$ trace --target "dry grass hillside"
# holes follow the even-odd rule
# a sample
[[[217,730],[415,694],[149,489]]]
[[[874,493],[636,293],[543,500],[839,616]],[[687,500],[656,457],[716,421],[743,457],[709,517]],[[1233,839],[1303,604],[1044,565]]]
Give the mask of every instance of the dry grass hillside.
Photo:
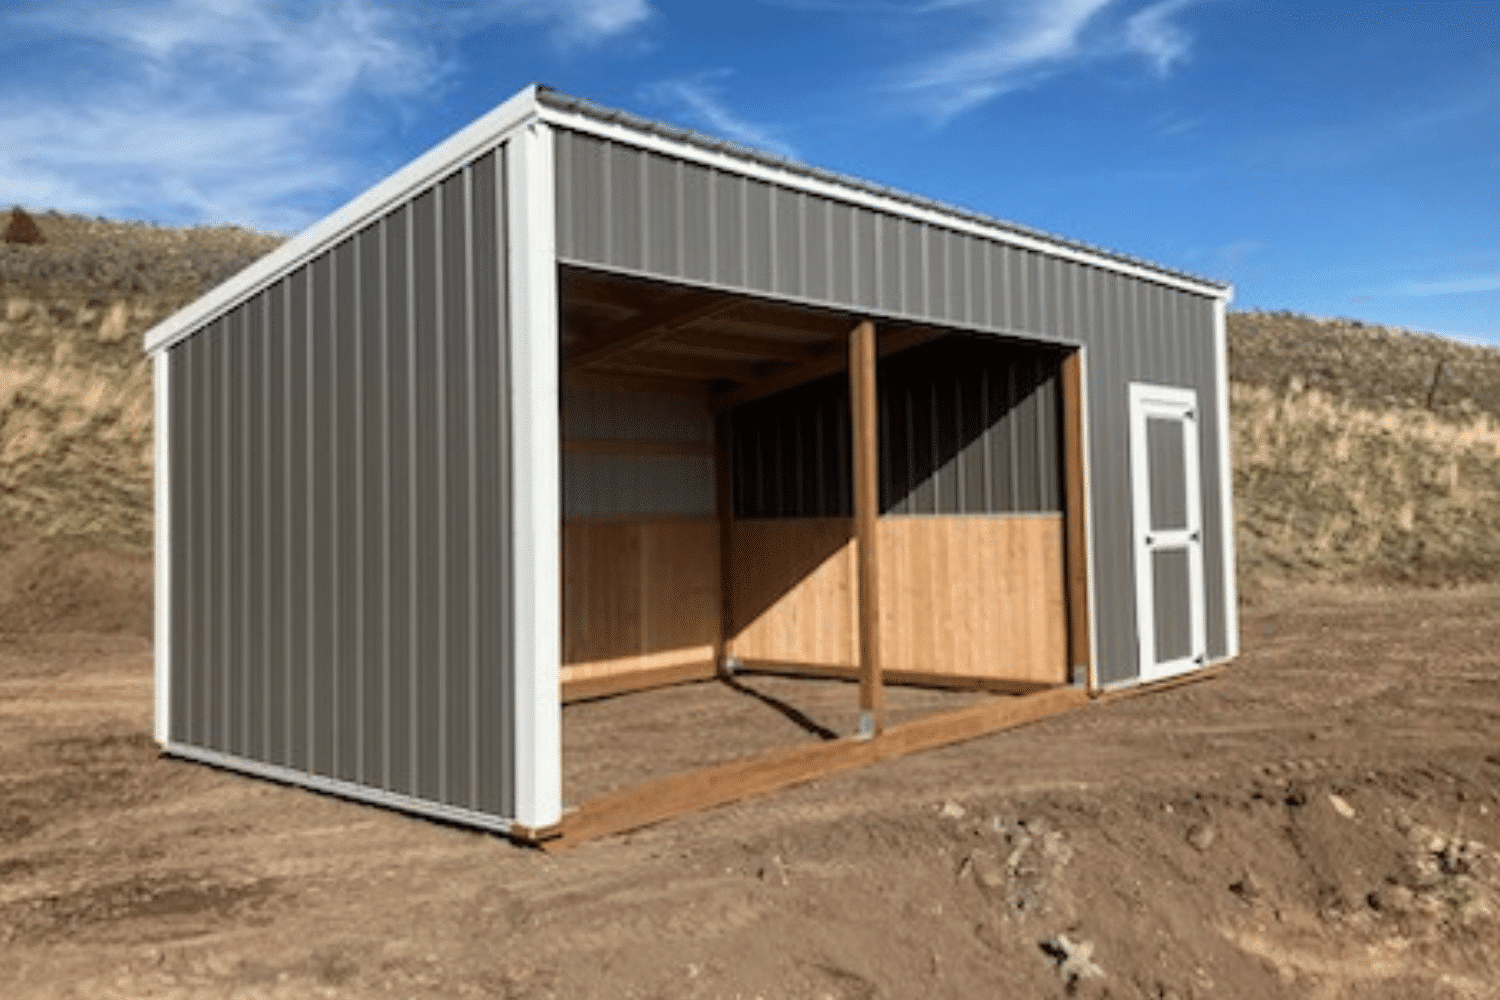
[[[1346,320],[1317,320],[1287,313],[1247,312],[1230,316],[1235,478],[1242,574],[1250,591],[1276,580],[1440,584],[1500,579],[1500,351]]]
[[[281,239],[230,227],[179,229],[47,213],[32,215],[46,242],[38,244],[0,244],[0,632],[70,627],[149,629],[149,548],[151,539],[152,393],[149,368],[141,353],[141,336],[151,325],[279,244]],[[100,549],[125,555],[125,559],[99,557]]]
[[[1452,583],[1500,578],[1500,351],[1343,320],[1319,320],[1287,313],[1247,312],[1230,315],[1239,550],[1246,594],[1253,597],[1279,581]],[[34,214],[45,243],[0,245],[0,557],[0,627],[0,631],[128,621],[135,631],[147,629],[151,469],[151,385],[139,338],[153,323],[279,244],[280,239],[230,227],[180,229],[45,213]],[[87,568],[88,552],[102,549],[128,553],[141,575],[117,580]],[[87,609],[126,595],[134,610],[94,619]]]

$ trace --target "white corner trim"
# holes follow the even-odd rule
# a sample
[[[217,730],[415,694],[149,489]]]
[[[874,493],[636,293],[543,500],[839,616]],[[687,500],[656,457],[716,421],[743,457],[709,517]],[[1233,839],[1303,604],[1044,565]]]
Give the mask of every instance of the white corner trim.
[[[561,651],[560,492],[558,393],[558,305],[552,129],[538,120],[523,125],[506,145],[507,217],[509,221],[510,385],[514,624],[514,820],[532,828],[549,826],[561,819],[561,704],[559,680]]]
[[[1227,300],[1221,299],[1214,302],[1215,387],[1218,419],[1219,473],[1224,600],[1225,638],[1225,653],[1227,658],[1238,657],[1240,650],[1237,581],[1236,525],[1233,494],[1232,425],[1230,410],[1226,312]]]
[[[171,624],[171,551],[170,376],[171,353],[163,351],[152,358],[154,397],[153,433],[154,466],[153,517],[154,595],[153,649],[154,665],[154,736],[163,748],[170,740]]]
[[[850,186],[788,170],[632,128],[620,122],[605,122],[574,111],[568,111],[537,103],[536,112],[541,119],[556,126],[642,148],[668,156],[810,193],[1022,248],[1209,297],[1220,298],[1230,293],[1220,287],[1052,242]]]
[[[153,327],[144,335],[143,346],[147,353],[159,351],[187,336],[214,317],[230,309],[312,257],[343,240],[348,235],[445,174],[503,142],[507,134],[534,116],[538,105],[533,84],[299,234],[275,250]]]

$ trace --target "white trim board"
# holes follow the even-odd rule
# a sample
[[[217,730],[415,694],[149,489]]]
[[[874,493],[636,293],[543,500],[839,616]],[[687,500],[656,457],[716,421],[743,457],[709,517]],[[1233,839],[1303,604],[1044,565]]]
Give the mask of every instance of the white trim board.
[[[559,674],[561,665],[561,535],[558,300],[555,237],[553,134],[548,125],[535,120],[522,127],[506,145],[510,328],[510,379],[513,596],[514,754],[515,821],[538,829],[561,819],[561,707]]]
[[[143,347],[148,354],[164,350],[325,250],[447,174],[505,142],[510,133],[533,117],[537,109],[536,88],[533,84],[288,241],[288,242],[153,327],[143,337]]]
[[[163,352],[152,357],[154,397],[153,433],[154,466],[153,511],[154,601],[153,639],[154,677],[154,735],[159,745],[166,746],[170,739],[171,673],[171,573],[172,551],[171,545],[170,386],[171,353]]]
[[[1240,649],[1237,580],[1236,526],[1233,492],[1232,440],[1229,389],[1226,312],[1227,300],[1219,300],[1214,303],[1214,344],[1216,396],[1218,424],[1217,431],[1219,458],[1220,523],[1224,596],[1225,654],[1229,659],[1238,656]]]

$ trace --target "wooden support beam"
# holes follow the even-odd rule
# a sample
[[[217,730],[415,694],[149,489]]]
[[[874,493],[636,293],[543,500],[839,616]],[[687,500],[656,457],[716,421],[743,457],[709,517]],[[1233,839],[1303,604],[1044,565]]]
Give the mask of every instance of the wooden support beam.
[[[879,585],[879,459],[876,374],[876,334],[874,322],[865,319],[849,334],[849,368],[852,441],[854,512],[858,598],[858,632],[860,731],[865,736],[878,735],[884,728],[885,700],[881,671]]]
[[[813,361],[776,371],[759,380],[713,397],[710,402],[710,410],[715,413],[724,412],[738,406],[845,370],[848,363],[847,351],[842,343],[829,349],[827,354]],[[935,339],[942,335],[931,330],[903,329],[881,337],[879,355],[885,357]]]
[[[613,696],[664,687],[710,680],[717,677],[717,667],[712,661],[698,662],[577,680],[565,681],[561,684],[561,699],[564,704]]]
[[[796,747],[725,765],[667,778],[587,800],[552,827],[539,829],[511,828],[512,837],[552,850],[564,849],[591,839],[632,830],[675,817],[922,750],[957,743],[1038,720],[1087,705],[1089,696],[1078,688],[1060,688],[1022,696],[990,698],[981,703],[898,726],[869,740],[845,739]]]
[[[623,455],[646,455],[669,456],[704,455],[712,453],[712,443],[699,441],[674,441],[619,439],[563,439],[562,450],[569,453]]]
[[[702,319],[725,312],[736,305],[736,300],[725,295],[705,293],[694,293],[671,301],[647,310],[625,322],[616,325],[601,339],[582,345],[569,353],[564,362],[565,370],[586,366],[610,358]]]
[[[716,650],[716,664],[721,669],[726,669],[731,655],[734,636],[733,579],[734,568],[733,555],[733,483],[732,420],[726,412],[717,416],[715,422],[715,475],[716,509],[719,531],[719,564],[720,632]]]
[[[762,375],[763,368],[748,362],[717,358],[696,354],[639,349],[627,354],[616,356],[603,363],[611,367],[590,369],[594,371],[622,371],[649,376],[685,377],[708,381],[721,380],[744,384],[755,381]]]
[[[1084,449],[1085,440],[1082,350],[1075,350],[1063,360],[1060,373],[1063,426],[1062,431],[1064,492],[1064,590],[1068,621],[1068,646],[1070,671],[1083,674],[1081,679],[1092,692],[1098,688],[1092,656],[1088,588],[1089,574],[1087,489]]]
[[[1057,686],[1044,682],[985,677],[960,676],[905,670],[888,670],[882,669],[883,684],[956,691],[977,691],[1010,695],[1027,694]],[[852,681],[860,680],[859,668],[827,664],[807,664],[758,659],[745,659],[740,668],[741,673]]]
[[[662,339],[660,344],[728,352],[760,361],[772,361],[803,363],[820,359],[827,353],[827,345],[812,345],[802,342],[734,333],[724,333],[713,330],[679,330]]]

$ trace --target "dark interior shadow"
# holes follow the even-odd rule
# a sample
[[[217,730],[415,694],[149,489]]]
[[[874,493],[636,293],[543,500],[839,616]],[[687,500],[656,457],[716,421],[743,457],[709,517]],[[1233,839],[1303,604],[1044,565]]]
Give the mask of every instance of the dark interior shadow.
[[[730,674],[720,674],[720,681],[735,691],[755,699],[775,710],[800,728],[824,741],[832,741],[841,738],[838,733],[820,724],[795,707],[745,684]]]

